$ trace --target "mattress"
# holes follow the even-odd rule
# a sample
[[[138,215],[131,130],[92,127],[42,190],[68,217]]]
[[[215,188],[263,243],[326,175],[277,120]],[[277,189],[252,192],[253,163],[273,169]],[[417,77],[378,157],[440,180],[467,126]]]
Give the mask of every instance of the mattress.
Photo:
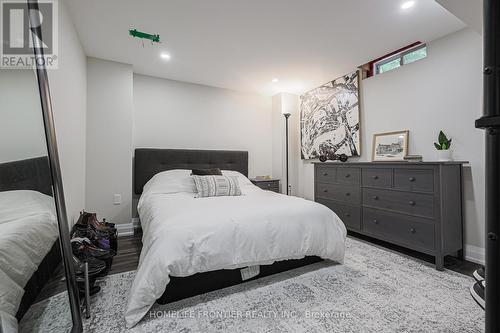
[[[15,317],[17,311],[27,283],[53,245],[58,236],[58,227],[53,198],[39,192],[22,190],[23,191],[10,191],[0,192],[0,318],[1,324],[11,326],[17,324]]]
[[[125,318],[128,327],[132,327],[140,321],[154,303],[163,293],[169,281],[169,276],[184,277],[197,273],[223,269],[231,269],[256,265],[267,265],[277,261],[315,256],[343,263],[346,232],[346,228],[336,214],[323,205],[307,200],[263,190],[255,186],[243,175],[234,171],[223,171],[223,174],[238,177],[243,195],[239,196],[196,198],[194,183],[188,170],[171,170],[157,174],[146,184],[138,205],[138,210],[143,230],[143,245],[138,268],[128,299]]]

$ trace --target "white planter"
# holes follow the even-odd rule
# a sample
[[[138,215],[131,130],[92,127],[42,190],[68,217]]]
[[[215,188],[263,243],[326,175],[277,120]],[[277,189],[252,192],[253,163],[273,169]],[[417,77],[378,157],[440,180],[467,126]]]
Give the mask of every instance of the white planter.
[[[448,161],[452,161],[452,153],[451,149],[447,149],[449,150],[437,150],[436,152],[437,156],[437,160],[440,161],[444,162]]]

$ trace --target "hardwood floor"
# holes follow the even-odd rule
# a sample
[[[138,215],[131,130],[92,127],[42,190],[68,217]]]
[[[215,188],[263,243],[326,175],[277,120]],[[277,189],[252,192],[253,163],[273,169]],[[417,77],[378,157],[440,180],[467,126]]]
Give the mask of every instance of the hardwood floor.
[[[134,270],[137,268],[142,247],[142,233],[137,233],[136,235],[120,237],[118,243],[118,252],[113,261],[113,265],[109,274],[114,274]]]
[[[109,274],[115,274],[134,270],[137,268],[142,247],[142,234],[140,231],[131,236],[120,237],[118,244],[118,252],[113,261],[113,264]],[[434,263],[434,257],[423,254],[381,241],[364,236],[350,233],[348,236],[368,241],[383,247],[409,255],[430,263]],[[65,290],[66,288],[64,274],[61,266],[56,273],[54,278],[50,281],[42,291],[36,301],[44,299]],[[465,275],[471,276],[474,271],[482,266],[465,260],[463,261],[448,255],[445,259],[445,268],[452,270]]]

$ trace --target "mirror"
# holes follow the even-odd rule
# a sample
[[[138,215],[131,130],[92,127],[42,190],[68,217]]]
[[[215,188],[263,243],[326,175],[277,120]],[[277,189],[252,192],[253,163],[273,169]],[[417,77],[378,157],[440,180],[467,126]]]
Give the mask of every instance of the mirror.
[[[0,272],[0,332],[59,332],[78,331],[81,324],[77,297],[74,291],[68,293],[67,286],[75,279],[71,277],[72,269],[70,259],[63,260],[62,247],[69,247],[68,229],[62,192],[62,184],[53,184],[54,175],[60,173],[58,164],[57,149],[53,143],[47,145],[46,136],[50,138],[50,131],[54,132],[51,116],[50,103],[42,94],[48,91],[48,87],[41,84],[47,80],[45,69],[8,69],[0,68]]]
[[[39,93],[36,77],[33,70],[10,69],[0,69],[0,98],[2,105],[0,112],[0,239],[0,313],[3,331],[8,332],[15,331],[18,323],[21,331],[37,330],[37,318],[46,308],[49,297],[64,291],[65,286],[59,241],[59,234],[49,166]],[[57,315],[58,323],[71,327],[71,315],[67,295],[61,295],[60,310]]]

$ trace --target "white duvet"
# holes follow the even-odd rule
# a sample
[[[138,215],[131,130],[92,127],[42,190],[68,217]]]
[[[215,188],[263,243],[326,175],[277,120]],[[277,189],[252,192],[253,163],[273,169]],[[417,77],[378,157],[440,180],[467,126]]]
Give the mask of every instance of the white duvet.
[[[17,190],[13,191],[0,192],[0,324],[0,331],[14,331],[17,327],[17,321],[15,317],[17,311],[27,283],[53,245],[58,236],[57,222],[53,198],[36,191]]]
[[[253,265],[270,264],[276,261],[288,259],[298,259],[309,255],[313,255],[343,263],[346,232],[345,226],[335,213],[323,205],[297,197],[288,196],[262,190],[255,186],[244,176],[233,171],[224,171],[224,175],[237,175],[242,189],[243,196],[223,197],[195,198],[196,188],[188,170],[173,170],[157,174],[146,184],[138,205],[138,210],[143,230],[143,246],[139,264],[129,297],[125,317],[127,326],[131,327],[138,323],[154,303],[163,293],[169,281],[169,276],[181,277],[214,270],[239,268]]]

